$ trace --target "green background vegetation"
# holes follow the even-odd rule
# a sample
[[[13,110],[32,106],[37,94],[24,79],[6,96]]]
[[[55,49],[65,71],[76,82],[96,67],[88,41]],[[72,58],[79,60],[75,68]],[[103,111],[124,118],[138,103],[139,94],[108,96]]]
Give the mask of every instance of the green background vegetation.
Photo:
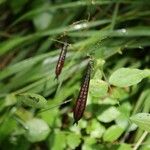
[[[0,150],[26,150],[30,149],[39,150],[70,150],[74,149],[93,150],[106,150],[108,149],[129,150],[133,149],[150,150],[150,138],[149,134],[150,130],[150,69],[150,52],[149,48],[150,44],[150,0],[31,0],[0,0],[0,102]],[[78,125],[73,125],[73,117],[72,112],[76,98],[77,98],[87,62],[85,58],[89,55],[94,59],[94,66],[90,86],[86,109],[83,118],[79,121]],[[55,80],[55,68],[60,51],[61,46],[66,38],[69,44],[67,56],[63,70],[59,78],[59,81]],[[60,105],[67,100],[71,100],[67,103]]]

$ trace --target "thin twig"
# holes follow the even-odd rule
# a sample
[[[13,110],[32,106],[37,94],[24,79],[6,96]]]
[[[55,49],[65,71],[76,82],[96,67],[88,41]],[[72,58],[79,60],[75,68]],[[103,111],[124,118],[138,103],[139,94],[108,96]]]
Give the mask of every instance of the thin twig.
[[[148,134],[148,131],[145,131],[137,142],[133,149],[133,150],[137,150],[141,144]]]
[[[59,103],[56,104],[56,105],[43,109],[38,112],[39,113],[49,110],[62,105],[67,103],[71,101],[73,99],[70,99],[63,102]]]

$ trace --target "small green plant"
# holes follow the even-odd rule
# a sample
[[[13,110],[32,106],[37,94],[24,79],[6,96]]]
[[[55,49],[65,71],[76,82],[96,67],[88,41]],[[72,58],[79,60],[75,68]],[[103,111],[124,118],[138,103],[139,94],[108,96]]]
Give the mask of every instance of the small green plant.
[[[35,0],[31,1],[27,0],[14,0],[8,1],[4,0],[0,0],[0,10],[1,14],[0,19],[0,149],[5,150],[20,150],[38,149],[67,150],[71,149],[96,150],[105,150],[109,149],[124,150],[148,150],[150,146],[149,126],[150,124],[149,114],[150,110],[150,91],[149,87],[150,83],[150,54],[149,50],[150,44],[150,24],[149,20],[150,12],[150,0],[106,0],[78,0],[74,1],[68,0],[51,1],[39,0]],[[87,63],[85,58],[88,54],[95,61],[90,80],[89,90],[86,89],[83,96],[87,98],[86,107],[80,103],[82,110],[82,115],[78,118],[74,118],[78,125],[73,125],[73,111],[74,105],[81,87],[82,79]],[[67,37],[69,44],[66,50],[66,44],[60,56],[58,48],[59,43],[64,44],[65,38],[62,37]],[[59,83],[54,79],[59,75]],[[56,67],[59,61],[60,67]],[[89,83],[89,75],[87,78]]]

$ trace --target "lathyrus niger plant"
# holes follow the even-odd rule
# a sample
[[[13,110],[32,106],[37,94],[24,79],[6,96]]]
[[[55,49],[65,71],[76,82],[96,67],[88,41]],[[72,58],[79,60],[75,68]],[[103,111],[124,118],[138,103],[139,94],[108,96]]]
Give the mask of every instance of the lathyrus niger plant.
[[[106,150],[110,149],[119,150],[150,150],[150,144],[150,68],[150,0],[46,0],[0,0],[0,102],[0,150],[72,150],[76,149],[89,150]],[[78,125],[73,125],[73,108],[79,93],[87,65],[87,56],[90,56],[94,61],[93,74],[90,79],[87,101],[82,118],[78,121]],[[54,81],[55,75],[55,71],[61,48],[64,42],[67,38],[68,45],[66,59],[58,79]]]

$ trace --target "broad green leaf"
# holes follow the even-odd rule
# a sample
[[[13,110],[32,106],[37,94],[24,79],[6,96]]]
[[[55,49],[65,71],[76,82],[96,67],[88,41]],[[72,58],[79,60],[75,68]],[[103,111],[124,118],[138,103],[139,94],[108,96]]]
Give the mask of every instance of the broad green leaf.
[[[85,150],[93,150],[92,146],[96,143],[96,138],[91,137],[87,136],[85,136],[84,139],[84,144],[82,145],[82,149]]]
[[[114,105],[119,104],[118,100],[114,99],[110,97],[107,97],[102,100],[99,100],[98,98],[99,104],[108,105]]]
[[[101,70],[97,69],[94,75],[93,79],[99,79],[99,81],[102,77],[102,73]]]
[[[105,82],[101,80],[93,79],[90,81],[90,94],[94,97],[99,97],[97,98],[103,97],[107,95],[108,88],[108,84]]]
[[[125,89],[118,87],[114,87],[116,88],[113,88],[111,92],[112,92],[111,97],[115,99],[116,99],[120,100],[118,101],[125,100],[125,97],[126,99],[129,95],[129,94]]]
[[[63,132],[58,130],[56,131],[55,132],[53,140],[52,138],[53,142],[50,146],[51,146],[51,150],[64,150],[66,146],[67,142],[66,140],[66,136],[65,132]]]
[[[137,114],[136,114],[131,117],[130,118],[133,123],[134,123],[140,128],[149,132],[150,132],[150,114],[148,113],[139,113]]]
[[[101,112],[103,113],[99,115],[98,118],[99,121],[107,123],[108,122],[110,122],[114,120],[118,117],[120,113],[116,107],[113,106],[107,109],[103,112]]]
[[[69,130],[78,134],[80,134],[81,130],[82,129],[78,126],[72,126],[68,129],[71,129]]]
[[[46,122],[40,119],[34,118],[32,119],[28,121],[27,121],[25,125],[27,129],[25,135],[27,139],[31,142],[37,142],[42,141],[46,139],[50,131],[50,129]]]
[[[47,102],[47,100],[42,96],[37,94],[31,93],[22,93],[24,94],[19,94],[16,96],[19,102],[20,103],[25,104],[23,105],[30,106],[36,108],[42,108],[46,106]]]
[[[96,59],[96,65],[95,63],[96,67],[97,68],[102,68],[105,63],[105,60],[98,58],[100,59]]]
[[[57,117],[58,119],[60,114],[59,110],[59,106],[58,108],[56,107],[55,109],[51,109],[44,111],[41,110],[41,113],[38,114],[40,117],[41,118],[45,121],[47,122],[47,123],[50,127],[57,126],[58,126],[56,121]],[[50,101],[52,100],[48,101],[48,103],[47,107],[46,108],[50,107],[50,106],[54,107],[52,106],[59,105],[55,103],[57,102],[53,101]],[[52,102],[51,106],[49,103]]]
[[[128,102],[126,102],[124,103],[118,107],[119,112],[120,110],[120,114],[115,120],[116,124],[123,128],[126,128],[128,126],[129,120],[128,119],[130,115],[130,113],[132,109],[131,104]]]
[[[110,76],[109,81],[111,84],[119,87],[126,87],[134,85],[140,82],[141,82],[141,80],[149,76],[150,76],[150,70],[145,70],[147,69],[143,70],[130,68],[121,68],[117,70]]]
[[[105,127],[99,123],[96,119],[92,119],[94,120],[88,122],[88,127],[87,125],[86,131],[89,135],[90,134],[91,137],[96,138],[100,138],[103,134],[105,131]]]
[[[113,125],[107,129],[103,136],[103,140],[108,142],[112,142],[116,140],[120,137],[124,130],[124,129],[117,125]]]
[[[81,141],[81,140],[79,135],[74,133],[70,133],[67,137],[67,143],[71,149],[74,149],[79,146],[79,145]]]

